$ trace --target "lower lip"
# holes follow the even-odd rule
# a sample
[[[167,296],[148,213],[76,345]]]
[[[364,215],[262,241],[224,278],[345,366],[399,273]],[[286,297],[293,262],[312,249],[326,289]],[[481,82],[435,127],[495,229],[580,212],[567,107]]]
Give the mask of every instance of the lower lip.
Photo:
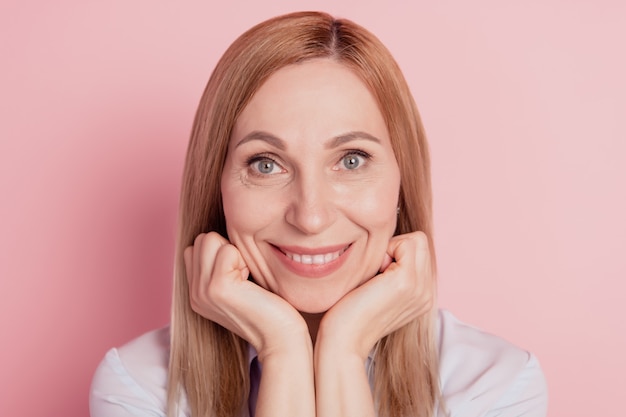
[[[351,251],[352,245],[350,245],[339,257],[325,264],[306,264],[294,261],[288,257],[276,247],[272,246],[273,251],[283,264],[292,272],[300,276],[311,278],[321,278],[329,275],[341,268]]]

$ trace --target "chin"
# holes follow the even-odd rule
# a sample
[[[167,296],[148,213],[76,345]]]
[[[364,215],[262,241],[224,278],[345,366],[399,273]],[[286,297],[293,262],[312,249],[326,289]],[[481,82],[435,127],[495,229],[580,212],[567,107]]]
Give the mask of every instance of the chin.
[[[310,291],[305,294],[301,294],[297,296],[284,296],[283,298],[298,311],[302,313],[313,314],[317,314],[324,313],[331,309],[345,294],[336,294],[332,295],[324,294],[320,294],[314,291]]]
[[[327,312],[332,306],[333,305],[329,306],[308,306],[298,307],[294,306],[297,310],[297,311],[301,313],[314,315],[323,314]]]

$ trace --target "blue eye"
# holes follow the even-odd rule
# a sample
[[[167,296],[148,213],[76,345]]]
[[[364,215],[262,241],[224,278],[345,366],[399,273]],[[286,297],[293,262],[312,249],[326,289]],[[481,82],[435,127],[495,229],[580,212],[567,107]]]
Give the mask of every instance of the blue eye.
[[[257,170],[262,174],[271,174],[275,167],[275,162],[269,159],[264,159],[257,162],[256,165]]]
[[[361,150],[356,149],[354,150],[350,150],[345,153],[339,162],[338,166],[336,166],[336,169],[345,170],[351,170],[364,169],[364,165],[372,158],[371,154]]]
[[[281,165],[275,161],[272,157],[263,155],[255,155],[249,158],[246,162],[249,168],[249,173],[252,175],[261,176],[261,177],[274,175],[279,174],[284,171]]]
[[[354,154],[350,154],[343,157],[342,161],[345,168],[349,170],[357,169],[361,162],[360,160],[360,156]]]

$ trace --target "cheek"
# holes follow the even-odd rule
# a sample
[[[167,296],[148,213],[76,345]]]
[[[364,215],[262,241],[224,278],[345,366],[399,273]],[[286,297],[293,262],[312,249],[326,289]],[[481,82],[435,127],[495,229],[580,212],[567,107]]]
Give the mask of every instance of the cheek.
[[[276,199],[266,190],[251,188],[238,183],[234,183],[222,183],[222,200],[227,232],[230,241],[237,246],[253,236],[273,222],[280,214],[277,208],[278,204],[270,204],[268,202]]]
[[[370,183],[364,183],[363,188],[354,199],[351,205],[355,215],[359,216],[365,224],[370,224],[373,228],[380,229],[389,229],[394,233],[397,217],[397,211],[400,186],[399,174],[394,172],[382,181],[377,181]]]
[[[267,268],[264,255],[260,252],[256,238],[271,226],[279,214],[274,205],[267,204],[267,194],[260,190],[254,190],[239,184],[222,184],[222,193],[223,207],[226,223],[226,228],[229,242],[237,248],[255,280],[257,284],[266,289],[272,291],[272,287],[267,282],[272,282],[271,273]]]
[[[253,233],[257,226],[256,224],[259,220],[258,211],[251,202],[251,198],[244,193],[235,190],[224,186],[222,190],[223,208],[226,221],[227,231],[230,239],[232,243],[242,237],[248,234]]]
[[[249,192],[242,184],[237,171],[233,169],[231,160],[228,157],[222,174],[221,185],[221,193],[223,210],[226,223],[226,227],[228,235],[228,239],[234,244],[239,240],[239,236],[247,234],[249,231],[254,229],[254,222],[256,216],[249,215],[255,211],[251,201],[252,197]]]

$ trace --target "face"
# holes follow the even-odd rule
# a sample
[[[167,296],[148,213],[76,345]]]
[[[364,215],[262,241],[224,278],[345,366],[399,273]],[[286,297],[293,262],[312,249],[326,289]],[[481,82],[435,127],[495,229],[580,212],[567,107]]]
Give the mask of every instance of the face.
[[[326,311],[347,293],[372,277],[379,271],[389,241],[396,228],[400,175],[385,123],[374,98],[362,81],[349,68],[329,59],[319,59],[285,67],[277,71],[260,87],[236,122],[230,141],[221,183],[224,211],[229,239],[239,250],[257,284],[283,298],[301,312],[318,313]]]

